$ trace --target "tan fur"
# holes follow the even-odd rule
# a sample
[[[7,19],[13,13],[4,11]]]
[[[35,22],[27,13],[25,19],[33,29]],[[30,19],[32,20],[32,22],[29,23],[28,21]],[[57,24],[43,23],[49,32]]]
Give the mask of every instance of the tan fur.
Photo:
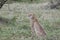
[[[36,33],[37,37],[43,36],[47,35],[46,34],[44,30],[41,25],[40,25],[38,20],[36,16],[34,15],[36,14],[30,13],[29,12],[28,16],[30,20],[31,26],[31,28],[32,34]]]

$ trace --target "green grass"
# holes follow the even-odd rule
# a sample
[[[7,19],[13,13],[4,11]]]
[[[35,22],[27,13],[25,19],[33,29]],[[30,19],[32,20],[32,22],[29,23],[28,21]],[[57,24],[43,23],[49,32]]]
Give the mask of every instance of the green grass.
[[[48,1],[46,0],[32,0],[34,1],[28,0],[14,0],[17,2],[23,2],[27,3],[25,2],[32,3],[40,3]]]
[[[41,9],[39,4],[33,3],[34,4],[29,4],[25,3],[27,4],[23,3],[15,3],[11,4],[8,4],[10,5],[10,9],[8,9],[8,6],[6,3],[0,11],[0,16],[7,19],[11,19],[10,23],[5,24],[1,23],[0,24],[0,40],[31,40],[31,35],[30,24],[29,19],[27,15],[29,12],[34,12],[38,18],[39,20],[39,24],[40,22],[47,34],[46,40],[60,40],[60,10],[55,10],[57,9],[51,10],[49,10]],[[38,38],[34,37],[35,40],[38,40],[36,39]]]

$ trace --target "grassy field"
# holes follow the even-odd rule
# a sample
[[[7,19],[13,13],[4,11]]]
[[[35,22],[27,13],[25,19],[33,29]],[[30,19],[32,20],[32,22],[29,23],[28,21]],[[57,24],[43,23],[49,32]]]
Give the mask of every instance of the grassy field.
[[[42,9],[41,9],[40,5],[41,6],[39,2],[38,4],[34,3],[30,4],[26,3],[11,3],[13,4],[8,4],[10,5],[6,4],[4,5],[0,11],[0,17],[6,18],[6,20],[9,19],[11,19],[10,22],[6,23],[3,22],[3,24],[0,20],[0,40],[31,40],[31,35],[30,24],[29,19],[27,15],[29,12],[34,12],[38,18],[39,20],[39,21],[43,27],[47,34],[47,37],[44,39],[49,40],[60,40],[60,10],[54,9],[51,10],[50,8],[49,10],[47,9],[48,10]],[[35,36],[34,39],[35,40],[37,40]],[[41,40],[42,40],[42,39],[41,38]]]

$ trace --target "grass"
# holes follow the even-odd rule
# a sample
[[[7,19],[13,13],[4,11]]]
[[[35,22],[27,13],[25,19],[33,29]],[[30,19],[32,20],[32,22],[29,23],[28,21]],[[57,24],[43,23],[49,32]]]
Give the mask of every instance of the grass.
[[[39,21],[43,27],[47,34],[46,40],[60,40],[60,10],[55,10],[57,9],[52,10],[48,10],[42,9],[39,7],[41,6],[39,2],[39,4],[34,3],[32,4],[25,3],[27,4],[23,3],[12,3],[14,4],[9,4],[9,8],[8,9],[8,4],[5,4],[1,10],[0,11],[0,16],[5,18],[8,19],[12,19],[11,22],[12,23],[2,24],[0,22],[0,40],[31,40],[31,35],[30,24],[29,19],[27,15],[29,12],[34,12],[38,18],[39,20]],[[35,40],[38,40],[36,39],[38,38],[34,37]]]
[[[23,2],[27,3],[25,2],[30,3],[34,3],[32,2],[36,3],[40,3],[48,1],[49,0],[32,0],[34,1],[28,0],[14,0],[17,2]]]

